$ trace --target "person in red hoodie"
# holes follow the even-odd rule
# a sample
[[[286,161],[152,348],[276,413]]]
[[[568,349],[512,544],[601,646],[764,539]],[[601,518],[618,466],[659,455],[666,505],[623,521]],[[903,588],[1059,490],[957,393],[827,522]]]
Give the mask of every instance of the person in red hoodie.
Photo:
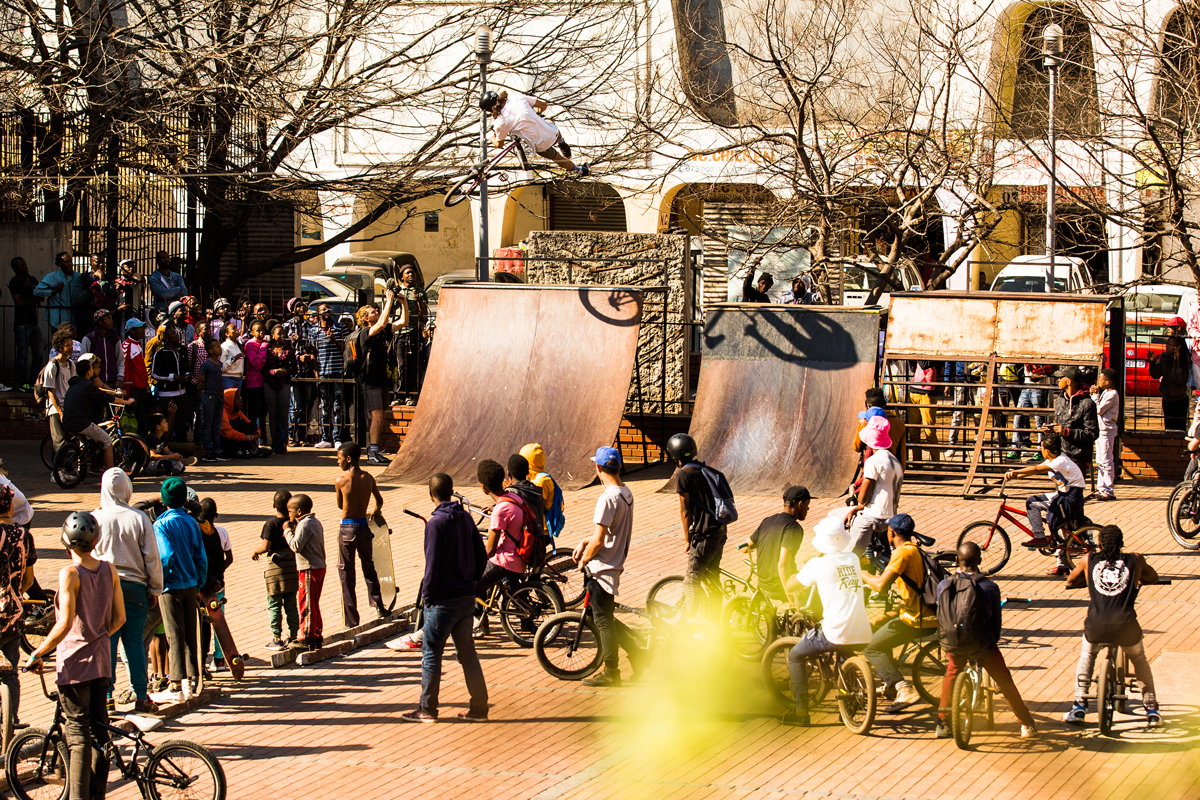
[[[134,316],[126,322],[124,328],[126,338],[121,345],[121,356],[124,360],[124,366],[121,387],[135,402],[133,410],[141,431],[148,411],[149,387],[149,378],[144,354],[145,348],[144,340],[145,323]]]
[[[243,412],[241,391],[236,388],[224,389],[224,411],[221,430],[222,452],[227,457],[232,456],[242,458],[248,458],[259,454],[258,442],[259,436],[258,428]]]

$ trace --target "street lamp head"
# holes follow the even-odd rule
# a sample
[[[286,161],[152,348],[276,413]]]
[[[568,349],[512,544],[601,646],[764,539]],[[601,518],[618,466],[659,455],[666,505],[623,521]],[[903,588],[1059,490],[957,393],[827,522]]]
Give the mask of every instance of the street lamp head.
[[[1060,61],[1063,54],[1063,30],[1058,24],[1050,24],[1045,27],[1042,33],[1043,43],[1043,54],[1048,65],[1051,65],[1051,60],[1055,66]]]
[[[485,25],[481,25],[476,29],[475,44],[475,53],[479,61],[483,63],[490,62],[492,54],[492,31],[490,27]]]

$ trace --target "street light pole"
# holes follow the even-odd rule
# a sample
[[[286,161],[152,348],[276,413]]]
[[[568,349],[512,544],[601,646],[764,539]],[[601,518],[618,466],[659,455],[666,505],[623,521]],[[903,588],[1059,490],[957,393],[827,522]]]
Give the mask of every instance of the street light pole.
[[[1056,182],[1057,164],[1056,141],[1056,100],[1058,76],[1058,69],[1062,62],[1063,48],[1063,30],[1058,24],[1050,24],[1042,32],[1044,65],[1049,71],[1048,124],[1049,172],[1046,205],[1046,229],[1045,236],[1048,261],[1045,273],[1045,284],[1047,293],[1053,292],[1056,251],[1055,229],[1056,225]]]
[[[478,254],[476,276],[477,282],[487,282],[489,278],[488,205],[488,193],[487,176],[483,175],[480,181],[480,211],[478,237]],[[489,26],[480,26],[476,32],[476,44],[475,51],[480,73],[480,98],[487,90],[487,67],[492,55],[492,32]],[[480,149],[480,171],[488,160],[488,132],[489,112],[481,109]]]

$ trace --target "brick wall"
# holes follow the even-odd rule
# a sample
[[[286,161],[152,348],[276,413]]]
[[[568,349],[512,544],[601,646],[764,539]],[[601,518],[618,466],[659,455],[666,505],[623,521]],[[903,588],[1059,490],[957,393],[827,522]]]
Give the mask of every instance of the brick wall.
[[[1182,478],[1187,461],[1182,431],[1139,431],[1127,433],[1121,436],[1122,452],[1122,475],[1129,478],[1177,480]]]
[[[641,420],[635,415],[622,419],[615,445],[620,449],[623,459],[628,463],[654,462],[663,458],[662,449],[671,435],[689,430],[690,419],[688,415],[647,416]],[[385,430],[383,436],[383,444],[386,449],[395,450],[399,448],[416,407],[394,406],[385,415]]]
[[[41,440],[48,431],[48,424],[42,416],[40,406],[31,394],[10,392],[0,394],[0,440]]]

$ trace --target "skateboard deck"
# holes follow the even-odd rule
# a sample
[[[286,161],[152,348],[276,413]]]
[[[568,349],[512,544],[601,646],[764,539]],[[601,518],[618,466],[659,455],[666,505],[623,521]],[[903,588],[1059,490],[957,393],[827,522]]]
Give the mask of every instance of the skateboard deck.
[[[234,680],[241,680],[244,675],[244,663],[232,637],[219,600],[215,596],[201,594],[200,598],[208,615],[213,630],[219,642],[226,661]]]
[[[386,610],[390,612],[394,607],[397,597],[392,550],[390,540],[391,531],[386,521],[379,517],[371,519],[369,523],[372,534],[373,559],[379,580],[381,589],[382,601]]]

